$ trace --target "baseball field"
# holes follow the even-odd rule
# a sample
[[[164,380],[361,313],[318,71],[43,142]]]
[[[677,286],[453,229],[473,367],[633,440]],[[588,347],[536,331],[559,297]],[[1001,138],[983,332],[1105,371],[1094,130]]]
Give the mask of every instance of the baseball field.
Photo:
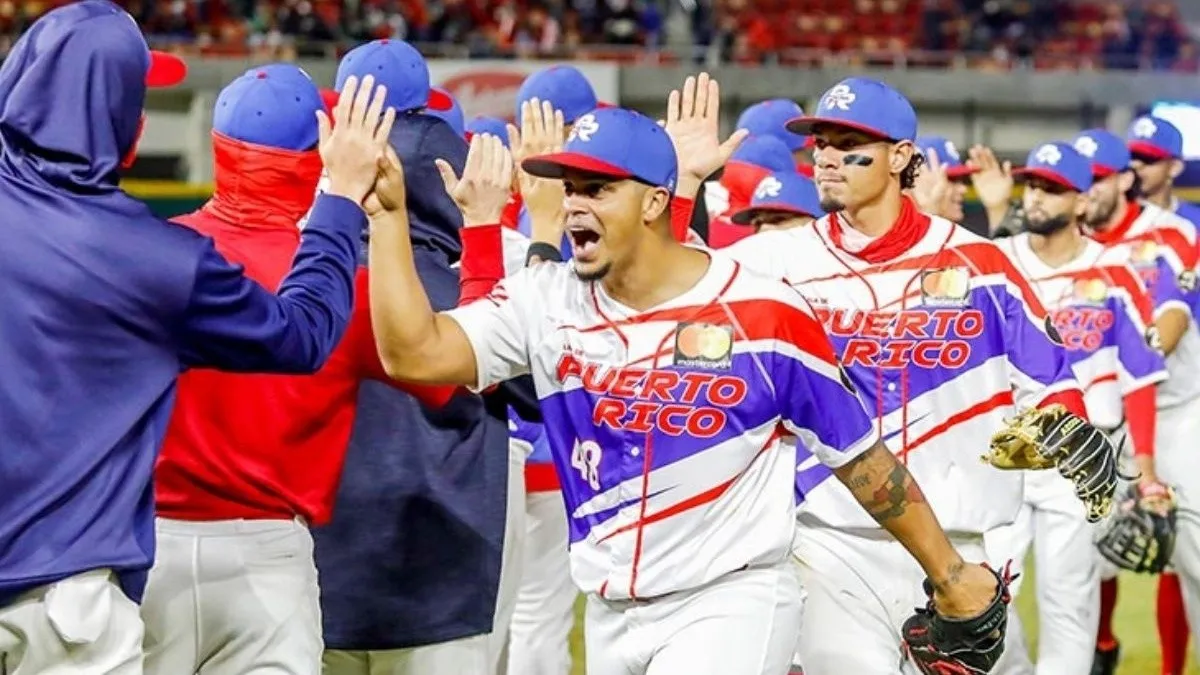
[[[1122,640],[1123,652],[1121,664],[1117,671],[1118,675],[1159,675],[1160,671],[1154,608],[1156,585],[1153,577],[1129,574],[1122,577],[1116,620],[1118,637]],[[1037,637],[1037,625],[1034,592],[1023,592],[1018,599],[1018,606],[1024,623],[1027,628],[1032,649],[1036,649]],[[574,664],[572,675],[585,675],[582,638],[582,603],[577,608],[577,622],[571,641]],[[1193,654],[1189,654],[1189,661],[1186,675],[1200,675],[1200,669]],[[1033,590],[1032,578],[1024,581],[1024,589]]]

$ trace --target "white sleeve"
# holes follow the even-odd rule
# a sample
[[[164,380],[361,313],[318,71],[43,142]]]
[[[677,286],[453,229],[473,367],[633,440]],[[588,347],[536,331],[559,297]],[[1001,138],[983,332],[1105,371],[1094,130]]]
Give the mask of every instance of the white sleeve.
[[[444,312],[459,324],[474,350],[477,376],[476,389],[481,390],[529,372],[530,366],[529,348],[531,331],[535,324],[535,313],[529,309],[538,306],[537,284],[530,281],[534,270],[523,269],[496,285],[488,295],[466,305]]]

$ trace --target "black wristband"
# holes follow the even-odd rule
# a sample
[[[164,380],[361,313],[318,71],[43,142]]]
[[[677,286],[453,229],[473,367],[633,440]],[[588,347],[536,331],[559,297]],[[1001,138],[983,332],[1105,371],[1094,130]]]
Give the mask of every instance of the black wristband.
[[[527,250],[526,265],[536,261],[551,262],[562,262],[563,259],[560,251],[552,245],[544,242],[532,242]]]

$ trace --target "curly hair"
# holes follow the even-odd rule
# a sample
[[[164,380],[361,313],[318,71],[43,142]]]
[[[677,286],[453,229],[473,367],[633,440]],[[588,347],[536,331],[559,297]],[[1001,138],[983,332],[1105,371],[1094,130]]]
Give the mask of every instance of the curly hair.
[[[925,163],[925,157],[919,152],[914,152],[909,161],[900,174],[900,185],[901,189],[906,190],[912,189],[915,185],[916,178],[922,165]]]

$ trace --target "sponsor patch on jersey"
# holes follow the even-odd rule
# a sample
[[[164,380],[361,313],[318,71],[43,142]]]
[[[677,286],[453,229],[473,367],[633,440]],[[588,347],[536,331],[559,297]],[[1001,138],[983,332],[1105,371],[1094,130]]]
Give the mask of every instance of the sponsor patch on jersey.
[[[1136,266],[1143,266],[1155,264],[1157,255],[1157,243],[1153,241],[1140,241],[1131,243],[1132,250],[1131,259],[1132,264]]]
[[[966,306],[970,288],[970,273],[966,267],[948,267],[939,269],[923,271],[921,275],[921,288],[924,304],[934,306]]]
[[[677,325],[675,343],[674,361],[676,366],[715,369],[730,369],[732,362],[733,334],[732,326],[704,323],[686,323],[682,322]]]
[[[1073,294],[1076,301],[1080,303],[1095,305],[1101,305],[1105,304],[1108,296],[1108,286],[1100,279],[1079,279],[1074,282]]]

